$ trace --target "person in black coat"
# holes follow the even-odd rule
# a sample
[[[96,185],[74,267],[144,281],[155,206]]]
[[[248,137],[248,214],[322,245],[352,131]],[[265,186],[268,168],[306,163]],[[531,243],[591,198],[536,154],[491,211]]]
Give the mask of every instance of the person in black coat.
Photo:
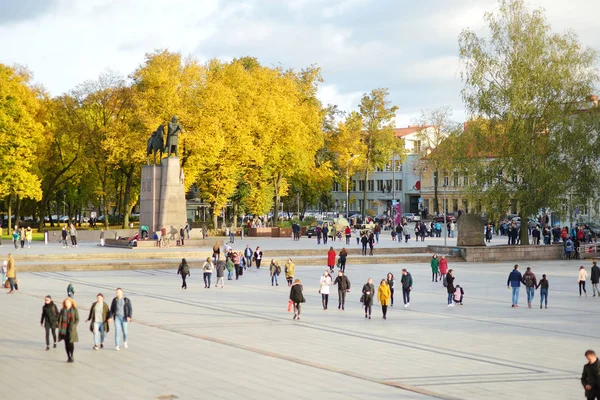
[[[375,289],[371,278],[369,278],[367,282],[362,289],[362,293],[361,302],[363,303],[365,310],[365,318],[371,319],[371,314]]]
[[[45,303],[42,309],[41,320],[40,322],[41,326],[45,328],[46,350],[48,351],[50,349],[49,344],[50,344],[49,339],[50,333],[51,331],[54,343],[54,348],[56,348],[57,339],[56,332],[58,320],[58,314],[59,312],[57,306],[53,302],[50,295],[45,297]]]
[[[584,365],[582,374],[581,379],[581,383],[585,390],[585,395],[588,400],[594,400],[600,398],[600,362],[597,358],[596,353],[592,350],[587,350],[584,356],[588,359],[588,363]]]
[[[597,292],[600,297],[600,292],[598,289],[598,284],[600,280],[600,267],[597,266],[597,262],[594,261],[591,270],[591,280],[593,291],[593,296],[596,297]]]
[[[338,275],[333,283],[333,284],[338,286],[338,294],[339,302],[338,309],[344,310],[346,293],[350,291],[351,285],[349,279],[345,276],[343,271],[339,270]]]
[[[289,298],[293,302],[294,314],[293,320],[300,319],[301,308],[301,304],[305,302],[305,299],[303,295],[303,287],[300,280],[296,279],[292,285]]]
[[[453,269],[449,269],[447,275],[446,275],[448,300],[448,307],[454,307],[453,300],[453,295],[455,291],[454,281],[455,279],[453,275]]]

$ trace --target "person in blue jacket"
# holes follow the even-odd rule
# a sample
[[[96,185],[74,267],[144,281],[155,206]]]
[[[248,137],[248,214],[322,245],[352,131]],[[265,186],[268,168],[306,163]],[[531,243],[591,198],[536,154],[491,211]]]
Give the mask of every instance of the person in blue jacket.
[[[518,265],[515,265],[513,271],[509,274],[507,282],[507,287],[512,289],[512,308],[518,308],[518,300],[520,287],[522,279],[522,274],[518,270]]]

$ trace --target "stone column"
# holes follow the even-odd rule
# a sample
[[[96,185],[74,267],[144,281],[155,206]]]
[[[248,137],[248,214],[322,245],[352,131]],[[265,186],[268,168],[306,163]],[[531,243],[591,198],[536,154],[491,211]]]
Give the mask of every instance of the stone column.
[[[150,235],[151,235],[160,228],[158,219],[160,204],[161,175],[162,170],[160,166],[154,165],[147,165],[142,167],[140,199],[140,225],[148,226]]]
[[[187,219],[186,205],[184,185],[181,179],[181,170],[179,157],[165,157],[161,161],[160,202],[160,206],[158,210],[158,229],[164,226],[167,230],[167,234],[170,235],[172,231],[179,231],[180,227],[184,226]]]

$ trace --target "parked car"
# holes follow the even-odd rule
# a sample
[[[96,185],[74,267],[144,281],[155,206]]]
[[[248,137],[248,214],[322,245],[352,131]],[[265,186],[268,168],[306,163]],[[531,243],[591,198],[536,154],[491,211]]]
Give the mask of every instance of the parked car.
[[[446,214],[446,216],[444,220],[444,214],[442,213],[434,217],[434,221],[437,222],[441,222],[443,223],[446,219],[446,222],[449,222],[456,221],[456,218],[454,214],[450,213]]]
[[[403,215],[402,213],[402,218],[403,218],[407,220],[407,222],[416,222],[421,220],[421,218],[419,215],[412,213],[404,213]]]

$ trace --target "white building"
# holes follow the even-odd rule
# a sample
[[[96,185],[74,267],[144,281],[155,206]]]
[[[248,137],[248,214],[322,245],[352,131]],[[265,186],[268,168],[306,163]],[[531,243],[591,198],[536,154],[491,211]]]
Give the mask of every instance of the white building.
[[[400,203],[400,213],[412,212],[418,214],[420,191],[420,179],[416,163],[421,155],[421,144],[419,132],[423,130],[429,130],[433,128],[410,126],[406,128],[398,128],[394,129],[396,137],[403,140],[407,156],[403,163],[399,163],[399,157],[392,157],[385,168],[376,170],[369,173],[368,180],[365,184],[364,173],[358,173],[349,178],[349,214],[362,213],[364,200],[364,188],[367,184],[367,203],[365,207],[365,211],[373,210],[376,216],[390,215],[393,199]],[[345,212],[346,202],[346,189],[345,180],[341,179],[340,183],[334,183],[332,195],[335,201],[335,210],[340,213]]]

